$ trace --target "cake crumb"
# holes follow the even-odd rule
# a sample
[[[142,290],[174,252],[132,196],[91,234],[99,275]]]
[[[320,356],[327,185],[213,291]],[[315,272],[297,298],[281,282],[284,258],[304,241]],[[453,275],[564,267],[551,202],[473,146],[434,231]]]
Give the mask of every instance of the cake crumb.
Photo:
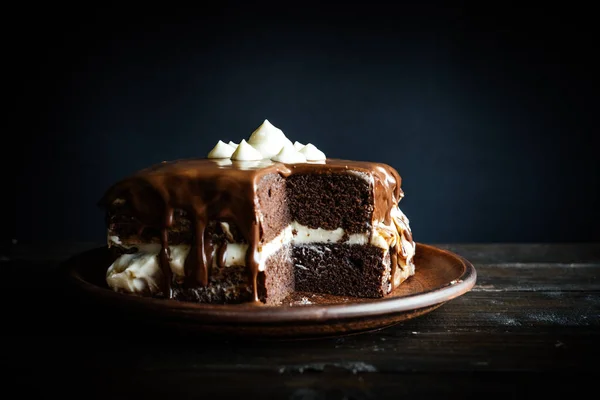
[[[299,304],[308,305],[308,304],[312,304],[312,302],[306,297],[302,297],[300,301],[299,300]]]

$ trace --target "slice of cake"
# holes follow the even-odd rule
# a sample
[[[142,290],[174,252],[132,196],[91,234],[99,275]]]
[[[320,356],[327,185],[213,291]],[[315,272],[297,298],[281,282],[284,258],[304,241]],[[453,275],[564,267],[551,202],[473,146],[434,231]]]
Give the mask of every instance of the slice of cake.
[[[115,251],[115,260],[108,269],[106,282],[113,290],[132,294],[206,303],[230,303],[257,302],[275,305],[280,303],[293,291],[324,293],[347,296],[377,298],[385,296],[415,272],[413,260],[415,249],[408,220],[397,206],[403,195],[400,177],[396,170],[385,164],[328,158],[312,144],[292,143],[281,131],[266,121],[240,144],[219,142],[206,158],[164,162],[140,171],[110,187],[99,204],[106,210],[109,247]]]

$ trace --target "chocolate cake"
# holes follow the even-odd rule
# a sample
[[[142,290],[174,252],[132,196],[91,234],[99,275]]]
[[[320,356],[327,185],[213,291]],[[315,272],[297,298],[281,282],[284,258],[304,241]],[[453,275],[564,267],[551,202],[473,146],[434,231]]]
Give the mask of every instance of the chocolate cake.
[[[106,210],[109,249],[114,250],[115,262],[108,268],[106,282],[113,290],[131,294],[205,303],[240,303],[251,302],[278,305],[293,291],[324,293],[347,296],[377,298],[385,296],[415,272],[413,260],[415,249],[408,220],[398,207],[398,203],[404,196],[399,175],[395,169],[382,163],[355,161],[328,158],[312,144],[292,143],[281,131],[266,121],[240,144],[219,142],[206,158],[163,162],[140,171],[118,182],[108,189],[99,204]]]

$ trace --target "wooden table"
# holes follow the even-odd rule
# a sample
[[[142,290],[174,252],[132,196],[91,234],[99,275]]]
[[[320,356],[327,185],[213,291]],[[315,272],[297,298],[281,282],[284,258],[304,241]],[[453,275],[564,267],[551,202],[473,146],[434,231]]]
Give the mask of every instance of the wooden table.
[[[262,398],[317,399],[333,398],[358,399],[444,396],[489,398],[589,396],[584,393],[585,386],[593,389],[592,399],[597,396],[600,344],[600,244],[542,244],[438,245],[463,255],[477,267],[478,283],[472,291],[427,315],[378,332],[318,341],[265,342],[199,337],[128,325],[126,320],[116,320],[89,304],[71,302],[55,278],[54,269],[66,257],[97,245],[88,243],[48,245],[15,245],[0,264],[3,274],[4,318],[3,329],[5,350],[2,358],[5,382],[17,385],[27,393],[59,394],[80,396],[84,387],[85,398],[212,398],[216,395],[238,397],[255,394]]]

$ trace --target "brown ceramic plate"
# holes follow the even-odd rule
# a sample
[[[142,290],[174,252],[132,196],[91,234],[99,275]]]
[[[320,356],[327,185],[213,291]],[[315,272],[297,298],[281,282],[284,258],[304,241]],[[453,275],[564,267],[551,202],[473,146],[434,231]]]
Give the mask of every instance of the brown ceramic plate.
[[[115,307],[131,316],[180,329],[211,333],[252,336],[289,338],[324,336],[347,334],[383,328],[427,313],[470,290],[476,282],[476,271],[471,263],[454,253],[424,244],[417,244],[415,261],[416,273],[386,298],[380,299],[353,298],[305,293],[297,293],[282,306],[212,305],[180,302],[173,300],[147,298],[113,292],[104,281],[105,274],[110,262],[107,248],[99,248],[81,254],[64,263],[64,270],[72,287],[87,297],[107,307]]]

